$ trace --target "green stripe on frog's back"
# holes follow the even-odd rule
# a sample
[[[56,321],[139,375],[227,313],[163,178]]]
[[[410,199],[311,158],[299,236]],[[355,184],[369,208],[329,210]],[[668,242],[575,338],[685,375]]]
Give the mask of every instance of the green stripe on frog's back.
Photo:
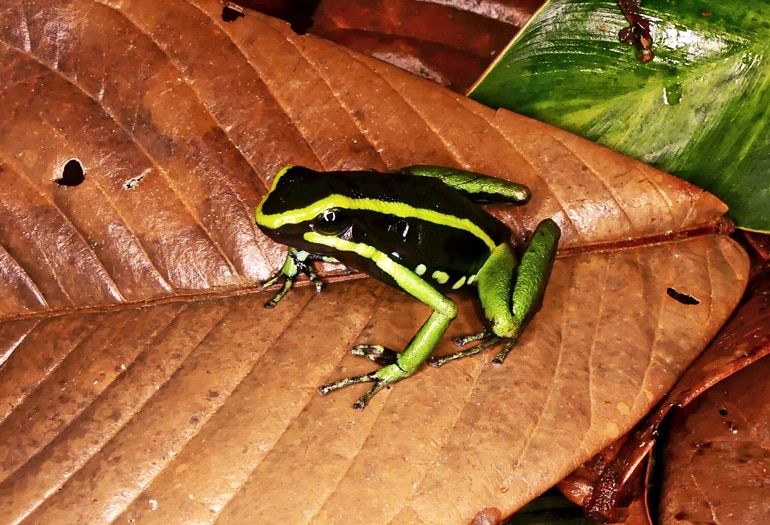
[[[440,180],[427,177],[420,179],[420,184],[415,184],[414,176],[400,173],[383,173],[372,171],[346,172],[317,172],[307,168],[294,166],[283,170],[277,175],[270,194],[257,208],[257,223],[273,230],[287,224],[297,224],[311,220],[324,210],[332,207],[350,210],[365,210],[390,215],[401,218],[415,218],[469,232],[480,239],[491,249],[507,238],[508,232],[506,226]]]

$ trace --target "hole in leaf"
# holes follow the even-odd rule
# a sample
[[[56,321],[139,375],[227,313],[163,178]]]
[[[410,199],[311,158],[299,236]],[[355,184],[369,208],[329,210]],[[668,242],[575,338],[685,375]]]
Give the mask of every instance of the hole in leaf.
[[[720,415],[725,416],[728,414],[728,410],[724,408],[720,408],[718,411]]]
[[[223,7],[221,17],[224,22],[235,22],[238,18],[246,16],[245,15],[242,7],[227,1]]]
[[[684,305],[697,305],[701,302],[694,297],[690,295],[680,292],[670,286],[667,290],[667,295],[672,298]]]
[[[123,187],[127,190],[131,190],[137,187],[142,180],[143,180],[145,176],[145,171],[139,175],[130,179],[124,183]]]
[[[79,185],[85,180],[85,176],[83,167],[79,160],[75,159],[70,159],[64,166],[59,177],[55,178],[54,181],[57,185],[63,186],[74,187]]]

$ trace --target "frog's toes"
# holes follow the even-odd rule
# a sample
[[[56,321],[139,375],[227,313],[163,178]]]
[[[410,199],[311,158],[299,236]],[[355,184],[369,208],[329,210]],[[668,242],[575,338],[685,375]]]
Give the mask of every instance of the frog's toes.
[[[399,353],[393,350],[387,348],[381,345],[360,344],[355,346],[351,350],[351,354],[358,356],[365,357],[371,361],[384,366],[395,364],[397,361]]]
[[[344,378],[322,386],[318,388],[319,394],[324,395],[341,388],[355,384],[373,381],[374,385],[352,405],[355,410],[362,410],[374,395],[384,388],[410,375],[395,363],[394,363],[364,375]]]
[[[438,357],[431,357],[427,362],[434,367],[439,367],[451,361],[466,357],[475,355],[499,343],[505,339],[493,334],[487,335],[486,333],[483,337],[479,337],[480,333],[475,336],[468,336],[470,341],[481,340],[481,342],[470,348],[446,355]],[[502,363],[510,349],[506,344],[506,349],[497,356],[493,361],[497,364]],[[459,338],[455,338],[455,343]],[[497,360],[502,355],[502,359]]]
[[[516,341],[516,338],[501,338],[500,340],[505,341],[505,345],[503,349],[497,355],[491,362],[496,365],[501,365],[511,350]]]
[[[472,342],[486,340],[495,335],[492,331],[486,328],[479,333],[462,336],[458,336],[453,338],[454,344],[458,346],[464,346]]]
[[[333,382],[321,386],[317,389],[320,395],[325,395],[333,391],[355,384],[367,382],[378,382],[376,371],[362,375],[343,378]]]

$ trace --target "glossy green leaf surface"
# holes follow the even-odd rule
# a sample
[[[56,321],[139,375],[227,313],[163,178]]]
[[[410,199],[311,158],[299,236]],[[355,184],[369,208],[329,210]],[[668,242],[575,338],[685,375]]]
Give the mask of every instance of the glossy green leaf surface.
[[[647,65],[637,60],[637,50],[619,41],[618,31],[629,25],[615,1],[553,0],[544,5],[468,95],[494,107],[505,107],[571,131],[689,180],[721,197],[731,208],[729,215],[742,228],[770,231],[770,215],[766,209],[770,196],[770,86],[767,54],[770,49],[770,5],[760,0],[719,2],[650,0],[642,3],[642,14],[651,20],[654,57]]]

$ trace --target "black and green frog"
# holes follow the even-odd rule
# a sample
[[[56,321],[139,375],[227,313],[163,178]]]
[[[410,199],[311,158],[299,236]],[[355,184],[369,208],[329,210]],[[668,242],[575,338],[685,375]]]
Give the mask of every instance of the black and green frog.
[[[499,343],[505,344],[493,361],[501,364],[540,305],[551,272],[561,231],[553,219],[540,221],[520,259],[513,253],[508,227],[480,206],[487,203],[526,204],[531,194],[526,186],[463,170],[433,166],[413,166],[390,172],[364,171],[319,172],[302,166],[287,166],[276,175],[271,190],[256,209],[257,226],[271,239],[289,246],[287,258],[281,269],[263,285],[269,286],[283,280],[281,290],[264,306],[273,307],[284,297],[300,274],[306,275],[320,292],[322,283],[313,270],[314,261],[339,262],[405,291],[434,310],[401,353],[376,345],[356,345],[351,351],[382,366],[364,375],[349,377],[318,387],[321,395],[352,384],[370,382],[374,384],[353,406],[360,410],[380,389],[414,374],[425,361],[437,367],[456,358],[472,355]],[[475,286],[488,324],[481,333],[454,339],[461,347],[475,341],[476,346],[442,357],[429,357],[457,313],[456,304],[444,294],[468,286]]]

